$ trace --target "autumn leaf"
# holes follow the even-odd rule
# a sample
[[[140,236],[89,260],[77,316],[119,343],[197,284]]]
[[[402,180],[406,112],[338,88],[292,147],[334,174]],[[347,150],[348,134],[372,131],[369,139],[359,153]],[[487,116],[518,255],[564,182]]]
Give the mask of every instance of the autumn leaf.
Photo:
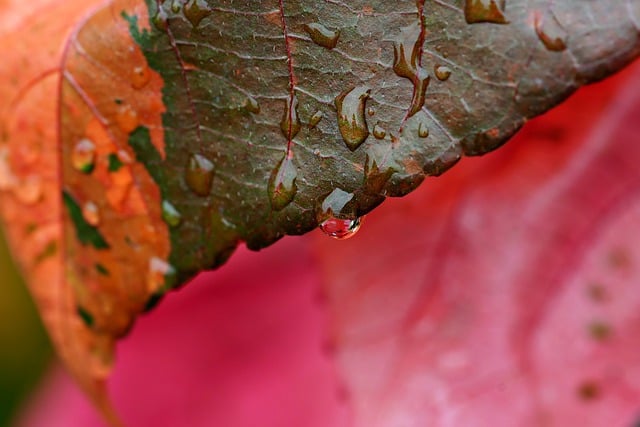
[[[628,63],[638,52],[636,20],[639,5],[629,2],[612,7],[608,2],[524,3],[480,0],[461,2],[376,2],[362,6],[310,1],[250,2],[228,5],[198,0],[163,2],[116,0],[80,21],[88,5],[44,5],[65,18],[53,24],[43,18],[23,18],[34,31],[26,41],[9,32],[2,36],[7,45],[25,47],[1,70],[8,83],[1,94],[10,102],[2,109],[3,143],[0,151],[4,217],[10,241],[25,271],[60,353],[88,390],[106,407],[105,398],[98,393],[112,366],[114,340],[127,334],[138,315],[154,306],[166,292],[183,284],[200,271],[222,265],[240,241],[257,250],[288,234],[302,234],[322,223],[327,231],[341,225],[352,232],[361,217],[390,196],[403,196],[417,187],[427,175],[438,175],[456,163],[462,154],[482,154],[500,145],[528,119],[553,106],[583,84],[601,78]],[[64,51],[47,50],[31,59],[31,44],[55,34],[50,46],[65,44]],[[68,40],[60,36],[67,23],[80,22]]]
[[[463,160],[456,168],[401,200],[391,201],[371,214],[358,237],[346,242],[333,242],[319,234],[286,240],[256,255],[242,249],[219,271],[205,274],[140,321],[130,335],[121,342],[111,387],[116,405],[130,425],[251,426],[439,426],[458,425],[510,427],[559,426],[630,427],[638,417],[638,319],[637,170],[636,117],[639,107],[640,63],[611,80],[583,89],[560,108],[530,123],[506,148],[484,158]],[[68,380],[55,376],[20,427],[81,425],[95,427],[104,425]],[[486,227],[470,227],[479,221]]]

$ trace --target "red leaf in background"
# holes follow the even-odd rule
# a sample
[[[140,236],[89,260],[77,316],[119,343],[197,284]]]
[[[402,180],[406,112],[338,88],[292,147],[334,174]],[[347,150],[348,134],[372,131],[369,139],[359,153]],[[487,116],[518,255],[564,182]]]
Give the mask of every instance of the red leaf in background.
[[[184,289],[141,321],[121,347],[112,388],[117,406],[131,426],[385,426],[630,426],[640,410],[640,245],[636,242],[640,231],[640,170],[639,166],[640,68],[636,65],[609,81],[587,88],[550,114],[531,123],[503,149],[483,158],[467,159],[443,177],[430,180],[410,197],[386,204],[368,218],[359,237],[346,242],[332,242],[317,236],[289,240],[259,254],[243,252],[218,272],[202,275],[198,284]],[[23,423],[32,426],[100,425],[97,417],[67,382],[54,382],[32,408],[34,418]],[[328,321],[334,358],[322,352],[323,321]],[[325,288],[327,320],[313,295],[321,285]],[[317,260],[309,256],[309,247],[315,248]],[[331,360],[341,381],[333,378]]]

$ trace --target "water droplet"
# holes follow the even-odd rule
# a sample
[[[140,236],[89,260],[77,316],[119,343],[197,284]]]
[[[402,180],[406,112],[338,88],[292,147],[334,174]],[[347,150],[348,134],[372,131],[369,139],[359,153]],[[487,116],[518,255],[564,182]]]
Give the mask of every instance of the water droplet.
[[[311,128],[315,128],[324,116],[323,112],[319,110],[310,118],[309,123],[309,127]]]
[[[373,130],[373,134],[375,138],[380,140],[384,139],[386,135],[386,130],[379,124],[381,123],[377,123],[374,128]]]
[[[345,240],[351,238],[357,233],[361,226],[361,218],[349,219],[343,219],[332,217],[322,222],[319,227],[327,235],[338,240]]]
[[[468,24],[482,23],[509,24],[504,15],[506,0],[466,0],[464,12],[465,14],[465,19]]]
[[[344,92],[336,98],[335,103],[338,115],[338,124],[340,132],[347,146],[351,151],[355,151],[369,136],[369,131],[365,116],[365,104],[370,95],[371,89],[365,86],[360,86]]]
[[[177,227],[182,221],[182,217],[179,211],[168,201],[164,200],[162,203],[162,217],[165,222],[171,227]]]
[[[427,138],[429,135],[429,128],[425,125],[422,123],[420,123],[418,127],[418,134],[420,138]]]
[[[420,65],[422,49],[421,42],[421,26],[417,24],[402,29],[400,37],[394,43],[394,58],[393,69],[396,74],[411,81],[414,87],[411,105],[408,112],[408,117],[412,116],[423,108],[426,98],[426,91],[430,81],[430,77],[426,71]],[[407,50],[407,46],[412,47]]]
[[[280,211],[292,202],[297,192],[296,177],[297,179],[297,168],[294,163],[291,155],[285,155],[271,175],[268,185],[268,193],[272,208],[276,211]]]
[[[95,166],[96,150],[95,144],[90,140],[86,138],[82,138],[73,148],[71,155],[71,163],[73,168],[83,173],[88,174],[93,171]]]
[[[212,183],[214,176],[214,166],[212,162],[205,157],[199,154],[192,154],[189,159],[185,175],[185,179],[187,184],[192,191],[199,196],[204,197],[208,196],[210,193]]]
[[[347,216],[352,212],[345,212],[345,209],[349,203],[353,200],[354,194],[345,191],[339,188],[335,188],[324,200],[321,207],[322,211],[321,218],[324,219],[338,215],[343,216]]]
[[[248,96],[243,105],[245,109],[251,113],[255,114],[259,114],[261,110],[260,106],[258,102],[254,97]]]
[[[560,52],[566,50],[567,46],[566,44],[567,34],[562,26],[555,17],[554,15],[548,15],[544,17],[540,14],[536,12],[534,24],[536,33],[541,42],[542,42],[548,51]]]
[[[436,65],[434,69],[434,73],[437,79],[441,81],[445,81],[448,80],[451,75],[452,72],[450,68],[446,66],[442,65]]]
[[[172,3],[171,8],[173,13],[177,13],[181,10],[182,6],[182,4],[181,0],[173,0]]]
[[[292,140],[298,133],[301,127],[301,123],[298,114],[298,100],[295,95],[286,101],[283,115],[280,126],[281,130],[283,134],[287,140]]]
[[[317,23],[312,23],[304,26],[305,30],[309,35],[313,41],[315,43],[319,45],[328,49],[332,49],[336,47],[340,36],[340,30],[334,31],[327,28],[321,24]]]
[[[205,2],[201,0],[191,0],[184,6],[184,13],[185,17],[189,20],[193,27],[197,27],[203,19],[210,15],[212,12]]]
[[[369,107],[367,111],[368,115],[372,117],[372,116],[376,115],[374,114],[376,113],[374,108],[373,107]]]
[[[152,21],[155,27],[162,31],[166,31],[168,27],[168,16],[166,12],[163,8],[159,6],[157,12],[152,19]]]
[[[42,199],[43,193],[43,182],[39,175],[29,175],[14,188],[14,193],[20,202],[30,205],[38,202]]]
[[[119,128],[125,133],[128,134],[137,128],[139,124],[139,118],[137,112],[128,104],[122,104],[117,109],[115,118]]]
[[[100,215],[99,210],[96,204],[90,201],[90,202],[85,203],[82,209],[82,214],[86,222],[90,225],[94,227],[98,226],[100,222]]]
[[[137,66],[133,68],[132,73],[131,80],[131,84],[134,89],[140,89],[147,85],[151,79],[151,72],[149,68],[145,65],[143,66]]]

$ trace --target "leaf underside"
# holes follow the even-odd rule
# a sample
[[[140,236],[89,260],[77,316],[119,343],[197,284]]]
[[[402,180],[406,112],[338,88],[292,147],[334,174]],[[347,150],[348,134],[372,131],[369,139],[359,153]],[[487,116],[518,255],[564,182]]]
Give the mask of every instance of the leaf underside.
[[[90,378],[108,370],[114,340],[126,334],[136,316],[154,305],[166,292],[183,284],[200,271],[221,266],[241,241],[257,251],[284,236],[307,233],[327,218],[358,219],[387,198],[407,195],[427,177],[442,174],[464,155],[481,155],[501,145],[529,119],[556,105],[582,85],[603,78],[630,62],[639,52],[640,1],[630,0],[614,5],[605,0],[523,1],[510,0],[324,1],[311,0],[217,1],[191,0],[153,1],[117,0],[90,16],[69,39],[60,78],[60,164],[49,159],[48,167],[61,169],[61,196],[37,201],[62,212],[64,236],[59,259],[66,259],[61,287],[70,295],[64,312],[76,319],[72,331],[81,328],[86,352],[100,361],[76,370]],[[7,157],[18,142],[9,131]]]

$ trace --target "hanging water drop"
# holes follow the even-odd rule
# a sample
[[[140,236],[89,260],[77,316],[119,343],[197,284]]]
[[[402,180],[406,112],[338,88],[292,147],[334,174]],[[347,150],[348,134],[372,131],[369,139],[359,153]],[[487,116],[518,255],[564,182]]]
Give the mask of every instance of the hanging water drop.
[[[271,174],[268,185],[268,192],[269,198],[272,208],[276,211],[282,210],[292,202],[297,192],[296,177],[297,179],[297,169],[294,163],[291,155],[285,155]]]
[[[506,0],[466,0],[464,9],[465,19],[468,24],[485,23],[506,24],[510,23],[505,18],[504,12],[506,5]]]
[[[343,219],[331,217],[321,223],[319,227],[326,235],[338,240],[345,240],[354,236],[360,229],[362,220],[359,217],[354,219]]]
[[[179,211],[168,201],[164,200],[162,203],[162,217],[165,222],[171,227],[175,227],[179,226],[182,221],[182,217]]]
[[[319,45],[328,49],[332,49],[336,47],[340,36],[340,31],[334,31],[327,28],[321,24],[317,23],[312,23],[304,26],[305,30],[309,35],[314,43]]]
[[[434,73],[437,79],[441,81],[445,81],[448,80],[451,75],[452,72],[450,68],[446,66],[442,65],[436,65],[434,69]]]
[[[82,209],[82,214],[86,222],[90,225],[94,227],[98,226],[100,222],[100,215],[98,206],[94,203],[90,201],[90,202],[85,203]]]
[[[86,138],[82,138],[73,148],[71,155],[71,163],[74,169],[83,173],[89,174],[93,171],[95,166],[96,150],[95,144],[90,140]]]
[[[192,154],[189,158],[185,175],[185,180],[189,188],[198,196],[205,197],[210,194],[212,183],[214,176],[214,165],[209,159],[199,154]]]
[[[366,102],[370,95],[371,89],[365,86],[359,86],[344,92],[336,98],[335,103],[337,109],[339,130],[347,146],[351,151],[355,151],[369,136],[369,131],[365,116]]]

